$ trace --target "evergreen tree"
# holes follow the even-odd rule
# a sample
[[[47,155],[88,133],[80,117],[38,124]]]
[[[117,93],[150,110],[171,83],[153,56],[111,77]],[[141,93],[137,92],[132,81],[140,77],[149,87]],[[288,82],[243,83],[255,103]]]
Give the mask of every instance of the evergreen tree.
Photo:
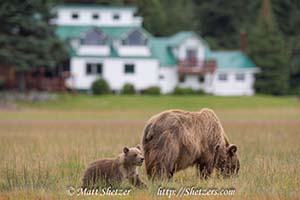
[[[274,12],[278,20],[280,29],[283,33],[288,43],[289,60],[290,78],[290,92],[295,94],[296,93],[300,94],[300,0],[284,0],[286,1],[278,0],[273,0],[273,4]]]
[[[270,2],[270,0],[263,0],[256,26],[250,35],[249,40],[249,52],[250,56],[261,70],[261,72],[257,75],[257,79],[255,83],[256,92],[277,95],[282,95],[287,93],[289,84],[288,55],[286,44],[278,28],[274,18]]]
[[[193,30],[194,23],[192,19],[193,13],[193,3],[189,0],[163,0],[165,1],[157,0],[139,0],[138,3],[139,11],[139,15],[143,17],[144,21],[144,27],[155,36],[168,36],[176,33],[183,30]]]
[[[160,36],[165,35],[166,25],[166,14],[160,0],[139,0],[138,3],[139,11],[139,15],[143,17],[143,24],[146,29],[147,30],[151,33],[157,36]]]
[[[25,89],[24,77],[24,73],[29,70],[36,67],[54,67],[59,62],[66,58],[66,52],[63,44],[57,37],[55,33],[55,26],[50,23],[53,16],[51,12],[51,8],[47,0],[29,0],[25,1],[13,0],[1,2],[0,7],[0,47],[1,45],[0,54],[0,62],[13,67],[21,74],[19,82],[20,89]]]
[[[255,1],[243,0],[245,1],[235,1],[213,0],[194,0],[195,5],[194,20],[197,23],[195,28],[199,34],[205,38],[214,49],[235,49],[239,47],[239,37],[241,30],[246,31],[246,27],[247,28],[252,15],[247,15],[252,11],[253,3],[255,6]]]
[[[193,20],[193,16],[194,12],[193,3],[189,0],[164,0],[160,2],[162,2],[163,8],[162,8],[166,14],[166,25],[164,34],[167,35],[171,35],[184,30],[192,30],[196,29],[194,28],[197,22]]]

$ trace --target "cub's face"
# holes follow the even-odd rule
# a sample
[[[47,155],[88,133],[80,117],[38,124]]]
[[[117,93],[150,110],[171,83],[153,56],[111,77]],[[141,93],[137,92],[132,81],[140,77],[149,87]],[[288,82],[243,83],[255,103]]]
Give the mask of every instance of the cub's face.
[[[237,175],[240,167],[240,165],[238,157],[236,153],[237,151],[237,146],[232,144],[227,147],[226,147],[225,151],[220,152],[218,159],[216,163],[216,169],[218,170],[219,174],[226,178],[235,175]]]
[[[139,145],[138,146],[129,148],[128,147],[124,147],[123,151],[125,156],[124,157],[125,162],[129,164],[130,165],[141,166],[143,164],[144,158],[141,149]]]

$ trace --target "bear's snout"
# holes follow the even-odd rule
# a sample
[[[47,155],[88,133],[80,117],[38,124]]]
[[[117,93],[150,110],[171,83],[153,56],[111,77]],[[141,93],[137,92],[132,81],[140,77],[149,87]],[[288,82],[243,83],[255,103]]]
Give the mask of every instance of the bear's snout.
[[[140,157],[137,161],[137,165],[141,166],[143,164],[144,158],[145,157]]]

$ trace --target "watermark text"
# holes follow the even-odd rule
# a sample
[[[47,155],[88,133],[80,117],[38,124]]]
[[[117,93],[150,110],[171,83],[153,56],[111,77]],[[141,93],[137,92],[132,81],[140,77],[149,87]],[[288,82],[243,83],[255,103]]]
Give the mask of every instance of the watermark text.
[[[178,189],[173,188],[159,187],[157,190],[157,196],[166,196],[170,198],[173,197],[193,196],[206,196],[210,195],[221,196],[232,196],[234,195],[236,191],[235,188],[211,188],[191,187],[187,187],[183,186]]]
[[[109,187],[105,187],[97,189],[80,188],[76,188],[72,186],[69,186],[67,189],[67,193],[71,196],[126,196],[130,195],[131,189],[125,189]]]

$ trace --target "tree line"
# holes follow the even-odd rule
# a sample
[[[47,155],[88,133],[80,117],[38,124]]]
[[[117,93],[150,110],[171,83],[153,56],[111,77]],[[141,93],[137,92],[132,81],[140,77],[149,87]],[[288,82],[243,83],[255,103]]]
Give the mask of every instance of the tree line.
[[[241,31],[247,33],[247,53],[250,57],[261,70],[257,77],[255,87],[257,92],[276,95],[300,94],[300,1],[296,0],[180,0],[29,0],[22,2],[15,0],[0,2],[0,46],[0,61],[17,66],[21,69],[31,66],[38,66],[42,65],[51,67],[61,60],[66,56],[66,49],[54,35],[55,26],[48,24],[51,17],[50,7],[62,3],[96,4],[113,5],[134,5],[138,7],[138,15],[142,16],[144,20],[143,26],[155,36],[168,36],[182,30],[193,30],[207,41],[213,50],[231,50],[239,48],[239,39]],[[13,55],[17,55],[21,59],[15,60]],[[57,55],[52,52],[55,47]],[[43,51],[38,50],[42,45]],[[26,37],[26,42],[22,40]],[[27,42],[29,37],[31,42]]]

